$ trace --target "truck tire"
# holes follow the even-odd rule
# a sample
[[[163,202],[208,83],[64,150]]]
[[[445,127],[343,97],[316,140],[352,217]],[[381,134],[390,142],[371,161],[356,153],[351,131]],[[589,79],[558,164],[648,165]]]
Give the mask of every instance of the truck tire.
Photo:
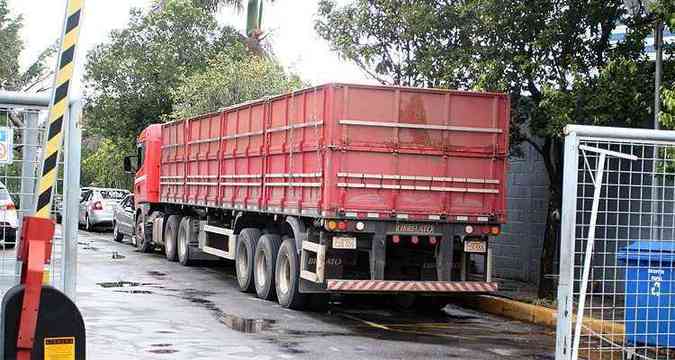
[[[190,266],[195,262],[190,259],[190,245],[192,233],[191,224],[191,217],[183,217],[179,224],[177,236],[177,258],[179,263],[184,266]]]
[[[276,265],[276,260],[281,243],[281,239],[279,235],[273,234],[266,234],[261,236],[256,246],[254,261],[254,275],[256,295],[260,298],[266,300],[273,300],[275,296],[274,273]]]
[[[172,215],[167,218],[165,226],[164,234],[164,242],[165,254],[168,261],[174,262],[178,260],[177,245],[177,239],[178,231],[181,220],[180,216],[176,215]]]
[[[136,217],[135,232],[136,246],[140,251],[144,253],[148,253],[152,251],[152,246],[151,239],[148,235],[146,229],[145,218],[146,217],[142,214]]]
[[[299,292],[299,285],[300,279],[299,275],[300,271],[299,257],[295,245],[295,239],[288,237],[283,240],[278,253],[275,269],[275,286],[278,302],[283,307],[298,310],[304,309],[307,297]]]
[[[254,256],[257,243],[260,237],[260,230],[253,228],[245,228],[239,233],[235,255],[235,271],[240,290],[243,292],[253,292],[255,288],[253,270],[254,266]]]

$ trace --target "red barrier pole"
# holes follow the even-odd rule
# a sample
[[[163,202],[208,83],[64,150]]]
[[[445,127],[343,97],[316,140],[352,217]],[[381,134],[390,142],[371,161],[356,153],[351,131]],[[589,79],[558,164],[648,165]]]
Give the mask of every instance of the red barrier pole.
[[[23,220],[20,247],[16,257],[22,261],[21,282],[24,287],[24,292],[18,331],[17,348],[17,360],[30,360],[32,353],[39,308],[44,269],[50,260],[55,224],[52,219],[25,216]]]

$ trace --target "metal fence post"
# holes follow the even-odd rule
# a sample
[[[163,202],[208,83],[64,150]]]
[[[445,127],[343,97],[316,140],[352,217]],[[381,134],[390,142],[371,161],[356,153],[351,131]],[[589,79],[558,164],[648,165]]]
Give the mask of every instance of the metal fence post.
[[[24,119],[22,159],[20,198],[20,217],[19,221],[22,221],[23,216],[31,213],[34,208],[35,190],[35,183],[37,164],[38,128],[38,122],[39,112],[27,111],[24,115]]]
[[[67,127],[65,130],[64,178],[62,208],[64,212],[62,217],[63,233],[63,245],[62,277],[64,293],[75,302],[76,296],[77,252],[78,230],[78,209],[80,194],[80,169],[81,145],[81,130],[79,124],[81,112],[81,102],[78,100],[70,103],[70,107],[67,113],[68,121],[66,121]]]
[[[577,187],[577,172],[579,148],[576,132],[566,134],[564,150],[564,159],[563,196],[561,226],[561,241],[558,296],[558,305],[556,339],[556,360],[567,360],[570,356],[571,343],[572,337],[571,319],[573,311],[574,264],[575,242]]]

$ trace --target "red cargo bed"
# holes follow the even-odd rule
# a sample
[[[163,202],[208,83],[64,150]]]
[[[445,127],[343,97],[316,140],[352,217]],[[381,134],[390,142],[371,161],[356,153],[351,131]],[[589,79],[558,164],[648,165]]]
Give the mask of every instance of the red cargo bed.
[[[220,112],[164,124],[162,130],[160,197],[161,202],[313,216],[394,219],[505,222],[506,160],[508,145],[509,99],[502,94],[375,86],[330,84],[224,109]]]

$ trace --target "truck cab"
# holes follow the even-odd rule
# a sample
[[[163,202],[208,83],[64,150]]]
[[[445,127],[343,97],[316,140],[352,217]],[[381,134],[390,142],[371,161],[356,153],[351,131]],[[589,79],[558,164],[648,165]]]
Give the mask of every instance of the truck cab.
[[[152,124],[139,134],[137,145],[137,166],[135,170],[135,177],[133,190],[137,204],[155,203],[159,201],[159,180],[160,162],[161,140],[161,124]],[[129,165],[128,171],[133,171]]]

